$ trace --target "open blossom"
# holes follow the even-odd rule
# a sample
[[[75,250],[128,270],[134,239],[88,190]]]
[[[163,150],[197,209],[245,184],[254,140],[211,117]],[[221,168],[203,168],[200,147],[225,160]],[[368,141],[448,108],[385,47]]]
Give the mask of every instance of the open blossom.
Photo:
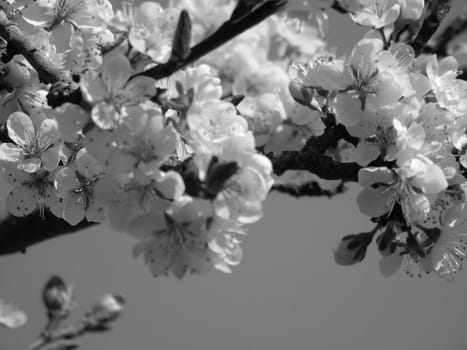
[[[221,80],[216,74],[215,70],[207,64],[202,64],[196,67],[190,67],[182,71],[177,72],[168,79],[168,97],[175,99],[179,99],[191,95],[190,97],[193,103],[202,102],[208,100],[217,100],[221,98],[222,92]]]
[[[63,26],[65,24],[70,24],[76,28],[90,30],[98,30],[106,25],[113,15],[112,4],[107,0],[37,0],[21,12],[24,19],[29,23],[34,25],[43,27],[49,31],[51,31]]]
[[[53,119],[45,119],[36,127],[30,117],[22,112],[14,112],[8,119],[7,124],[8,134],[14,143],[2,143],[0,146],[0,160],[6,161],[16,164],[18,168],[29,173],[35,173],[42,167],[48,171],[52,171],[58,166],[59,160],[59,132],[57,122]]]
[[[455,78],[459,75],[458,64],[455,58],[451,56],[443,58],[439,62],[434,54],[429,59],[426,65],[426,73],[432,87],[433,92],[440,106],[447,109],[458,116],[467,113],[467,81]]]
[[[255,135],[256,146],[259,147],[263,146],[268,140],[285,118],[285,111],[280,100],[276,94],[267,93],[256,97],[245,97],[237,107],[240,114],[246,118],[250,129]]]
[[[434,269],[443,279],[452,280],[454,274],[462,269],[462,261],[465,259],[467,246],[466,242],[467,236],[467,212],[465,202],[451,207],[444,211],[441,218],[441,226],[438,239],[429,254]]]
[[[263,155],[254,152],[254,139],[252,133],[244,135],[232,136],[223,142],[221,150],[214,154],[219,159],[224,162],[235,162],[237,165],[237,169],[221,186],[213,202],[214,213],[222,219],[243,224],[257,222],[262,216],[262,203],[265,199],[272,185],[273,180],[271,176],[272,170],[271,161]],[[210,154],[200,154],[195,159],[200,170],[200,180],[205,181],[212,158]]]
[[[165,119],[162,115],[159,109],[149,109],[145,114],[147,115],[145,123],[140,127],[122,125],[116,132],[114,140],[114,146],[106,161],[106,165],[111,169],[120,173],[125,173],[139,171],[143,174],[149,176],[158,172],[160,167],[175,151],[177,144],[177,133],[172,125],[165,125]]]
[[[141,240],[134,248],[135,257],[142,254],[151,272],[155,277],[172,273],[180,279],[187,273],[200,273],[208,270],[211,265],[210,250],[207,244],[207,234],[203,212],[198,209],[193,198],[185,196],[178,199],[166,212],[155,212],[136,218],[130,223],[129,230],[130,234]]]
[[[143,113],[143,109],[139,104],[150,97],[154,96],[156,91],[154,79],[144,76],[140,76],[130,79],[132,75],[132,69],[128,58],[122,55],[113,55],[115,56],[105,57],[103,62],[101,74],[93,70],[87,71],[81,78],[80,86],[84,97],[93,107],[91,113],[92,119],[101,129],[112,129],[128,120],[133,116],[138,116]]]
[[[127,34],[129,43],[134,49],[143,54],[147,55],[156,62],[165,62],[169,57],[171,52],[173,36],[177,25],[180,10],[176,8],[162,8],[159,3],[152,1],[146,1],[140,4],[139,7],[135,7],[133,2],[124,1],[122,10],[117,10],[110,24],[113,29],[118,32]]]
[[[44,170],[34,173],[27,173],[11,166],[6,165],[3,169],[3,176],[6,181],[15,187],[10,191],[6,198],[5,205],[8,212],[15,216],[22,217],[30,214],[37,209],[40,215],[44,217],[46,208],[50,210],[56,217],[61,217],[63,208],[63,204],[61,200],[55,196],[55,192],[53,184],[55,174]]]
[[[412,123],[408,128],[404,126],[396,119],[394,125],[397,133],[396,144],[399,150],[395,157],[398,167],[393,170],[386,168],[364,168],[359,171],[359,182],[366,188],[359,194],[358,201],[361,211],[372,216],[379,216],[391,210],[395,202],[399,202],[402,206],[404,213],[409,221],[419,220],[424,218],[430,209],[433,197],[447,188],[448,184],[444,170],[430,158],[436,149],[425,139],[425,131],[419,123]]]
[[[196,150],[204,150],[212,152],[216,148],[221,147],[221,143],[226,140],[235,135],[244,135],[248,130],[248,123],[245,118],[237,114],[235,106],[229,102],[217,100],[211,100],[204,103],[192,105],[187,112],[187,122],[189,130],[188,144]]]
[[[63,211],[63,217],[70,225],[75,225],[82,221],[85,217],[89,221],[99,222],[103,221],[105,212],[103,205],[96,201],[94,194],[94,190],[95,184],[100,180],[100,169],[95,159],[87,153],[86,149],[82,148],[77,154],[74,164],[60,169],[55,176],[54,184],[56,191],[56,196],[63,199],[64,208]]]
[[[396,203],[400,204],[404,214],[409,222],[423,220],[426,216],[430,209],[430,205],[436,195],[444,190],[447,186],[447,182],[441,169],[425,157],[411,159],[399,168],[393,171],[385,167],[370,167],[364,168],[359,171],[359,182],[364,188],[357,197],[357,202],[362,213],[371,217],[378,217],[392,211]]]
[[[174,171],[160,172],[148,176],[138,173],[128,178],[121,178],[121,176],[111,176],[115,173],[109,174],[96,183],[95,190],[96,198],[106,206],[111,227],[118,231],[127,231],[128,225],[134,218],[154,212],[163,211],[169,208],[172,202],[177,200],[185,193],[185,184],[180,174]]]
[[[359,0],[358,2],[360,6],[355,12],[350,14],[351,18],[357,23],[361,25],[374,27],[375,28],[381,28],[394,23],[399,17],[401,9],[401,0]]]

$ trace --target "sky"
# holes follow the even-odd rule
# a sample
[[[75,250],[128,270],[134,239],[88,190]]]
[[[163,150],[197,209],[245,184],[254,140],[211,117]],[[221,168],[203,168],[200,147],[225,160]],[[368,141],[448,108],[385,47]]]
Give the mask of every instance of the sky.
[[[13,301],[29,314],[29,321],[24,327],[13,331],[0,328],[0,350],[21,350],[34,340],[44,323],[45,317],[40,298],[40,291],[45,280],[54,273],[75,285],[78,304],[73,319],[77,319],[96,297],[109,292],[123,294],[127,299],[125,312],[115,324],[112,332],[84,337],[81,350],[248,350],[304,349],[321,350],[386,350],[401,349],[422,350],[467,350],[467,272],[461,272],[451,284],[432,275],[421,278],[410,278],[401,272],[390,278],[381,277],[378,268],[379,255],[372,245],[366,259],[356,266],[346,267],[335,265],[332,252],[342,236],[370,230],[373,226],[359,212],[355,202],[358,186],[353,186],[346,194],[330,199],[296,199],[273,193],[265,202],[263,219],[249,228],[249,235],[245,237],[243,262],[229,276],[215,271],[206,275],[189,277],[181,281],[174,278],[153,278],[141,261],[132,258],[131,249],[135,241],[127,235],[113,232],[105,227],[93,228],[73,235],[52,240],[33,247],[26,253],[0,258],[0,296]],[[350,25],[346,17],[332,14],[330,41],[343,48],[350,48],[358,39],[361,29]],[[5,195],[6,187],[0,185],[0,199]],[[454,8],[455,13],[460,7],[460,2]]]

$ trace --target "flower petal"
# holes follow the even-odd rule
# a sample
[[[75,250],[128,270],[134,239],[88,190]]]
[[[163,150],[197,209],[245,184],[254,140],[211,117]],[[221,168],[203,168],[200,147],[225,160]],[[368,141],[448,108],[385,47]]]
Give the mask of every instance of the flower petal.
[[[80,187],[80,183],[76,177],[74,168],[66,167],[61,169],[56,173],[54,184],[56,190],[56,194],[60,197],[66,197],[69,192]]]
[[[17,146],[17,145],[10,143],[4,143],[0,144],[0,160],[14,163],[19,161],[21,158],[22,149]]]
[[[104,100],[108,92],[109,88],[104,84],[103,80],[99,77],[97,72],[93,70],[90,70],[81,76],[80,85],[80,89],[83,95],[87,102],[94,103]]]
[[[382,258],[379,262],[379,267],[381,274],[385,277],[390,277],[400,269],[402,264],[403,258],[398,252],[396,252],[388,256]]]
[[[78,202],[78,196],[74,195],[70,195],[67,201],[66,199],[65,206],[63,212],[63,219],[71,225],[76,225],[84,219],[85,215],[85,210],[83,204]]]
[[[56,169],[59,163],[60,157],[60,146],[56,146],[54,147],[49,149],[42,153],[41,158],[43,167],[48,171],[52,171]]]
[[[28,173],[34,173],[38,171],[40,169],[41,165],[41,160],[38,158],[34,157],[34,158],[23,159],[18,165],[18,169],[22,170]]]
[[[6,208],[12,215],[20,217],[27,216],[36,209],[38,200],[41,198],[36,188],[32,187],[24,186],[20,186],[15,188],[11,191],[7,197],[5,202]]]
[[[106,86],[112,90],[115,93],[121,90],[125,85],[130,77],[132,73],[132,69],[129,60],[123,55],[116,55],[104,60],[102,67],[102,79]]]
[[[388,212],[389,208],[388,202],[390,191],[383,192],[382,190],[378,190],[371,188],[364,188],[359,194],[357,198],[357,203],[359,207],[361,213],[370,217],[378,217]]]
[[[52,119],[45,119],[40,125],[38,133],[38,144],[41,149],[46,149],[52,145],[57,141],[59,137],[59,133],[58,124],[56,120]]]
[[[101,222],[105,220],[105,208],[102,204],[97,201],[91,199],[89,203],[89,205],[86,211],[86,219],[91,222]]]
[[[6,300],[0,298],[0,325],[10,328],[17,328],[23,326],[27,321],[27,315],[22,311],[15,305],[6,301]]]
[[[7,121],[8,135],[16,144],[21,146],[26,147],[34,142],[35,136],[35,130],[32,121],[29,116],[22,112],[13,112],[9,117]]]

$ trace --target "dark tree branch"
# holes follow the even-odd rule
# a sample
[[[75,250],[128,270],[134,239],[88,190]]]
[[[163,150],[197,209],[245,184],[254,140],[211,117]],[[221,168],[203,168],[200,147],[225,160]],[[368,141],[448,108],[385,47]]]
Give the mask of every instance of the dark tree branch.
[[[96,224],[84,220],[76,226],[72,226],[62,219],[55,217],[53,214],[46,212],[45,217],[41,218],[38,214],[34,214],[24,217],[17,217],[7,214],[0,221],[0,256],[21,252],[25,252],[28,247],[46,240],[60,236],[73,233],[92,226]]]
[[[425,7],[424,21],[420,30],[415,38],[412,43],[412,47],[413,47],[417,56],[422,53],[426,45],[438,28],[440,24],[443,19],[448,13],[451,7],[452,0],[427,0]]]
[[[311,181],[306,183],[297,185],[279,184],[273,186],[271,191],[274,191],[290,195],[297,198],[306,197],[326,197],[330,198],[338,194],[344,193],[346,189],[344,183],[342,183],[332,190],[324,189],[320,186],[318,182],[314,181]]]
[[[240,18],[236,18],[235,11],[231,19],[226,22],[214,33],[196,45],[192,47],[188,56],[181,60],[171,61],[159,65],[135,75],[136,76],[142,75],[151,77],[157,80],[168,77],[177,71],[187,66],[231,40],[240,34],[261,22],[282,8],[287,2],[287,0],[270,0],[256,8],[251,12],[240,16]]]
[[[275,175],[281,175],[288,170],[307,170],[323,179],[330,180],[339,180],[356,182],[358,178],[357,174],[360,168],[359,164],[353,163],[340,163],[335,161],[330,157],[324,155],[327,150],[335,148],[340,140],[347,140],[349,136],[344,126],[340,124],[336,126],[328,127],[322,136],[311,137],[301,151],[287,151],[283,152],[277,157],[269,156],[272,162]]]
[[[4,10],[0,8],[0,36],[8,43],[7,50],[11,53],[7,56],[12,56],[12,52],[23,55],[37,71],[41,80],[46,83],[55,83],[61,81],[67,81],[71,80],[71,75],[69,71],[58,68],[40,49],[39,51],[33,41],[26,35],[22,32],[18,25],[10,20]]]

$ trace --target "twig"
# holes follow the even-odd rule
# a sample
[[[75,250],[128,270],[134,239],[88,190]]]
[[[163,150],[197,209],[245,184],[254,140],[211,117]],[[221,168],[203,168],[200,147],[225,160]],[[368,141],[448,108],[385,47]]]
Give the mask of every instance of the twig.
[[[170,61],[164,64],[159,65],[135,75],[135,77],[140,75],[149,76],[157,80],[168,77],[177,71],[183,68],[216,49],[231,40],[235,37],[259,23],[279,10],[287,3],[287,0],[275,0],[271,1],[267,1],[252,12],[238,19],[232,18],[221,26],[218,30],[207,38],[191,48],[188,56],[182,60],[174,61]]]
[[[28,346],[25,350],[39,350],[48,345],[65,339],[70,340],[82,335],[87,331],[88,323],[81,321],[74,324],[57,330],[49,333],[45,333],[40,336],[35,342]]]

